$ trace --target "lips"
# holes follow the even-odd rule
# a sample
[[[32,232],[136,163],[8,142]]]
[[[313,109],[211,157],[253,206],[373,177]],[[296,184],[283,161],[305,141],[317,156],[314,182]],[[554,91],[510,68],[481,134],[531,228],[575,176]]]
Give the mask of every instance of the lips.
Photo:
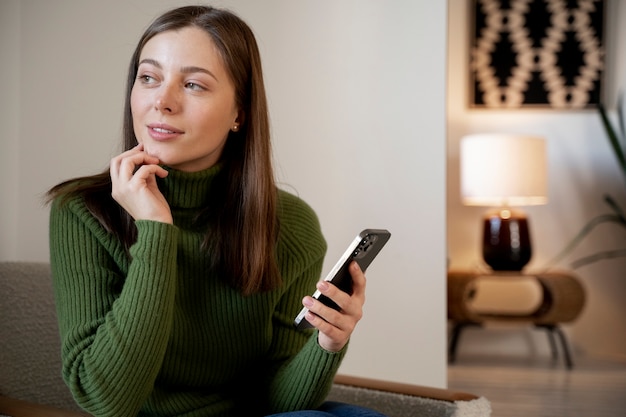
[[[165,124],[157,123],[147,125],[149,135],[154,139],[159,141],[168,140],[175,138],[179,136],[185,132],[172,126]]]

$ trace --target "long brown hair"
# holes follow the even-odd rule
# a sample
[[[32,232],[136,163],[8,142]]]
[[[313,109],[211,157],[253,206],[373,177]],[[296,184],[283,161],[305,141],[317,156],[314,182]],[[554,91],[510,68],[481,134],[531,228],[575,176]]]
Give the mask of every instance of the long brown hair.
[[[144,46],[151,38],[160,33],[192,26],[203,29],[212,39],[235,86],[235,98],[243,117],[240,130],[229,134],[220,162],[224,166],[217,179],[218,186],[212,189],[224,204],[218,207],[207,208],[199,217],[210,220],[211,229],[206,231],[204,248],[211,251],[215,267],[246,295],[275,288],[282,282],[275,257],[275,246],[278,238],[277,193],[271,159],[270,128],[260,55],[254,35],[246,23],[230,11],[206,6],[185,6],[167,12],[156,19],[144,32],[131,58],[127,81],[123,128],[123,149],[128,150],[137,145],[130,105],[130,96],[137,74],[139,57]],[[111,182],[109,170],[99,174],[66,181],[52,188],[48,193],[48,202],[60,197],[62,202],[75,195],[81,195],[92,213],[109,232],[117,236],[127,249],[136,241],[136,230],[132,217],[111,198]]]

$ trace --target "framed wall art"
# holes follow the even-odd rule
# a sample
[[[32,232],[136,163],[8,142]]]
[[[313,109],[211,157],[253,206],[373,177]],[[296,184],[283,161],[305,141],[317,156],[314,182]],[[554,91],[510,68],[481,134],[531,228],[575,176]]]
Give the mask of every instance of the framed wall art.
[[[511,109],[532,107],[562,109],[593,108],[600,102],[605,61],[604,50],[605,0],[471,0],[470,91],[470,107],[475,108]]]

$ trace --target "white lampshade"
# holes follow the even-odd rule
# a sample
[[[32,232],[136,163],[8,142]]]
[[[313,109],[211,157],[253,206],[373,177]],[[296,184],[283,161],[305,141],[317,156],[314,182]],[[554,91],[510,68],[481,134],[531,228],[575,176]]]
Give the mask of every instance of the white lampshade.
[[[545,139],[539,136],[503,134],[476,134],[462,137],[460,151],[461,181],[461,192],[463,203],[467,205],[492,206],[518,206],[547,204],[547,160]]]

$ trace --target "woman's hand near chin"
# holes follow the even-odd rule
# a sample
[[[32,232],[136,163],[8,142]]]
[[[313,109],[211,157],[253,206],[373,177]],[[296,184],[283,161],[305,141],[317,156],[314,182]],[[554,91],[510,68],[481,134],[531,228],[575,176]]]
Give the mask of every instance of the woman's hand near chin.
[[[156,177],[164,178],[169,174],[165,169],[158,165],[159,159],[149,155],[143,150],[143,145],[139,144],[134,148],[112,158],[110,164],[110,172],[112,183],[112,197],[136,220],[149,220],[172,224],[173,220],[169,204],[157,186]]]

